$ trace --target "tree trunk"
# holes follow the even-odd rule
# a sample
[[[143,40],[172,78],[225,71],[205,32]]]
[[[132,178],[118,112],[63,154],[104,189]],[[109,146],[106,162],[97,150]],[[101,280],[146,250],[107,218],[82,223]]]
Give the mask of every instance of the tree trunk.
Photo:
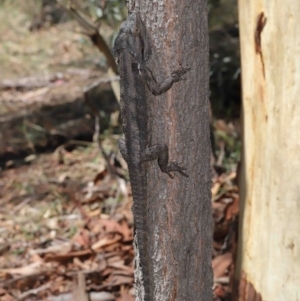
[[[149,243],[153,280],[152,285],[154,300],[162,300],[207,301],[212,300],[212,292],[213,278],[211,265],[212,253],[212,238],[211,185],[210,158],[211,153],[209,127],[209,49],[208,42],[207,5],[205,0],[187,0],[183,1],[165,0],[154,1],[140,0],[138,4],[136,0],[135,9],[140,12],[151,38],[153,53],[148,65],[153,72],[155,77],[160,81],[181,65],[188,65],[192,68],[185,76],[186,80],[175,83],[169,91],[158,97],[153,97],[149,109],[150,120],[149,125],[151,140],[151,145],[164,143],[168,145],[170,161],[178,161],[185,167],[189,178],[185,178],[177,172],[172,180],[160,171],[156,162],[150,162],[147,176],[148,180],[148,204]]]
[[[300,221],[300,109],[299,101],[300,89],[300,28],[299,24],[300,2],[293,0],[282,1],[278,0],[240,0],[239,5],[243,90],[244,145],[241,175],[241,208],[240,233],[238,253],[238,260],[235,278],[237,284],[239,283],[239,301],[266,300],[288,300],[293,301],[300,300],[300,239],[299,235]]]

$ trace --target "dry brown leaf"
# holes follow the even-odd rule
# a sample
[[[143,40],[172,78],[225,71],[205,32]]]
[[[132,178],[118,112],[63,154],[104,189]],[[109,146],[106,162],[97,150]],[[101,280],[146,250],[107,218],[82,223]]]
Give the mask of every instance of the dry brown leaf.
[[[6,244],[1,244],[0,247],[0,256],[4,256],[5,254],[9,252],[10,248],[11,248],[9,244],[5,243]]]
[[[29,252],[31,256],[30,258],[31,262],[44,262],[44,261],[37,253],[29,251]]]
[[[108,292],[91,292],[90,295],[90,301],[113,301],[117,298],[114,295]]]
[[[74,301],[73,298],[73,294],[71,293],[62,293],[64,294],[60,294],[57,296],[51,296],[47,297],[47,300],[50,301]]]
[[[112,272],[112,275],[115,275],[129,277],[133,277],[134,275],[134,270],[132,266],[130,269],[129,267],[127,271],[118,270],[114,270],[116,271]]]
[[[211,189],[212,197],[215,197],[217,194],[221,186],[221,183],[219,182],[215,182],[217,183],[214,183]]]
[[[126,268],[124,269],[128,268],[124,265],[124,260],[118,260],[120,261],[111,262],[113,263],[108,263],[108,266],[111,267],[118,269],[122,269]]]
[[[227,220],[231,220],[236,216],[238,215],[239,211],[239,195],[235,193],[233,193],[231,194],[233,198],[233,202],[228,205],[226,209],[226,215],[225,213],[226,219]]]
[[[8,293],[5,293],[0,295],[1,299],[1,301],[15,301],[15,298]]]
[[[114,286],[118,286],[124,284],[132,284],[133,282],[133,274],[132,276],[116,275],[111,275],[113,276],[108,278],[111,278],[109,284],[110,285]]]
[[[77,275],[77,279],[73,281],[73,300],[76,301],[88,301],[89,299],[87,294],[86,291],[85,277],[84,276],[81,272],[78,272]]]
[[[116,243],[109,245],[103,247],[103,250],[107,253],[111,253],[116,252],[122,249],[121,248],[122,245],[120,240],[118,243]]]
[[[97,232],[104,233],[111,233],[120,232],[120,225],[117,221],[109,219],[100,219],[94,226],[92,231],[95,233],[99,233]]]
[[[50,253],[66,254],[66,253],[70,252],[71,248],[72,248],[72,244],[69,242],[65,242],[62,244],[58,244],[49,246],[48,248],[40,249],[31,250],[32,253],[41,254],[39,255]]]
[[[90,265],[87,264],[82,262],[78,257],[75,257],[73,260],[74,265],[79,267],[84,270],[90,270]]]
[[[27,300],[27,298],[33,295],[37,295],[38,293],[43,291],[49,289],[51,285],[50,283],[46,283],[46,284],[40,286],[36,288],[28,290],[19,296],[18,295],[18,300]]]
[[[121,240],[122,236],[121,235],[117,235],[113,238],[108,238],[106,237],[93,244],[91,247],[92,250],[96,251],[96,250],[112,244],[116,243]]]
[[[85,256],[93,253],[92,252],[89,248],[88,250],[77,251],[71,252],[67,254],[47,254],[45,257],[45,262],[54,261],[62,262],[65,261],[69,260],[75,257],[80,257]]]
[[[214,274],[214,278],[218,278],[222,276],[226,275],[227,269],[230,265],[232,262],[232,253],[228,252],[227,253],[220,255],[214,258],[212,262],[212,266]]]
[[[75,235],[72,240],[73,242],[77,244],[83,248],[86,248],[90,246],[90,234],[88,230],[84,229],[80,229]]]
[[[122,260],[121,256],[117,255],[113,255],[115,256],[109,256],[111,257],[107,258],[107,262],[109,266],[110,265],[114,263],[118,263],[118,262],[122,261]]]
[[[130,228],[127,222],[123,221],[122,221],[120,225],[120,232],[123,236],[123,240],[121,241],[126,242],[131,242],[133,239],[133,232],[132,228]]]
[[[213,292],[214,292],[214,297],[216,297],[225,298],[223,297],[227,294],[226,293],[223,287],[219,285],[216,285]]]
[[[99,221],[99,222],[93,229],[94,234],[97,230],[97,232],[114,233],[119,233],[123,236],[123,240],[124,242],[128,242],[132,241],[133,237],[132,234],[132,230],[129,226],[127,221],[123,220],[120,222],[118,222],[114,220],[103,220],[103,219]]]
[[[17,268],[5,269],[0,269],[0,273],[8,274],[13,275],[32,275],[42,271],[43,269],[42,264],[43,266],[43,262],[39,261],[37,261],[25,266]]]
[[[129,291],[124,289],[124,288],[121,289],[121,293],[120,295],[117,299],[117,301],[134,301],[134,297],[128,292]]]
[[[125,252],[129,251],[133,251],[132,245],[122,245],[121,248],[122,251]]]
[[[104,170],[100,172],[95,176],[93,181],[95,185],[100,181],[101,181],[106,177],[108,173],[106,169],[104,169]]]

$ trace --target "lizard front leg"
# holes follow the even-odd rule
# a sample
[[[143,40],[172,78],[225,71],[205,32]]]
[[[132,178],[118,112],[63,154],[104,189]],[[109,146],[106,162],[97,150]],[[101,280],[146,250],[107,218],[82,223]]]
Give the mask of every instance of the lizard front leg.
[[[188,175],[184,172],[185,168],[181,167],[177,162],[173,161],[174,162],[169,162],[169,159],[168,146],[164,144],[160,145],[155,145],[146,149],[142,154],[141,157],[141,161],[149,161],[157,159],[158,161],[159,166],[162,172],[166,173],[170,176],[169,177],[173,178],[171,172],[178,172],[182,175],[186,177],[188,177]]]
[[[140,72],[147,85],[148,89],[150,90],[152,94],[156,96],[162,94],[167,91],[172,87],[173,83],[177,82],[183,79],[183,75],[191,69],[187,65],[183,67],[181,66],[170,74],[167,78],[165,78],[162,82],[158,83],[153,75],[152,71],[149,68],[145,67],[140,67]]]

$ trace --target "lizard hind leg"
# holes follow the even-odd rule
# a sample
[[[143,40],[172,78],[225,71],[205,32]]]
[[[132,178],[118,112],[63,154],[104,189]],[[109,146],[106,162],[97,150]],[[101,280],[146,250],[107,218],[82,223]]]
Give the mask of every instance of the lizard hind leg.
[[[169,177],[173,178],[173,176],[170,172],[178,172],[182,175],[186,177],[188,177],[188,175],[184,172],[185,168],[181,167],[176,161],[169,162],[168,146],[164,144],[160,144],[162,145],[155,145],[150,147],[145,150],[141,156],[141,161],[149,161],[157,159],[161,171],[169,175]]]

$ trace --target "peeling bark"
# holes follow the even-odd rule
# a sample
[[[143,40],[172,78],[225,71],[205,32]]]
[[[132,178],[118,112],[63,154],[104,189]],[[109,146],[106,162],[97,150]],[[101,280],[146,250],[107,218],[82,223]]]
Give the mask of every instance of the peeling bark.
[[[299,104],[300,86],[300,46],[299,42],[300,30],[298,19],[300,12],[300,2],[292,0],[283,1],[255,0],[239,0],[239,9],[242,66],[243,108],[244,129],[243,134],[243,153],[240,183],[240,194],[241,198],[238,258],[235,280],[238,296],[236,300],[244,301],[249,300],[300,300],[300,271],[299,267],[300,257],[299,219],[300,211],[299,203],[300,193],[300,108]]]

